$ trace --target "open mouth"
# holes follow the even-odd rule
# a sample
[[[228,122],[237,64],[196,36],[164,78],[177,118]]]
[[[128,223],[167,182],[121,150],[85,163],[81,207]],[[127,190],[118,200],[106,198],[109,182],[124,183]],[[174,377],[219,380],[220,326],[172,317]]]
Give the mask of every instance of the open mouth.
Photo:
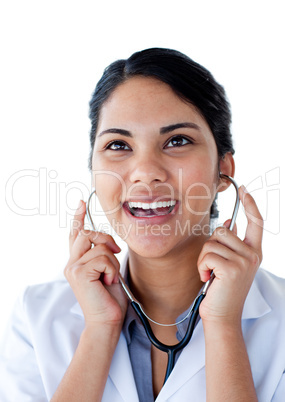
[[[136,202],[126,202],[125,204],[127,208],[133,216],[138,217],[151,218],[149,217],[160,216],[170,214],[173,210],[176,204],[176,200],[168,200],[170,201],[154,202],[150,203]]]

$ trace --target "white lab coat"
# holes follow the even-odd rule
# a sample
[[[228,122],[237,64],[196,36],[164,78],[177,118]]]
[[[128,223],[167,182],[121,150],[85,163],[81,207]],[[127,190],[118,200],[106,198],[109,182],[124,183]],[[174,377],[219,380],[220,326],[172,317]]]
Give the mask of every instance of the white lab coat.
[[[0,402],[26,402],[31,401],[42,402],[50,400],[58,386],[75,352],[84,324],[82,311],[68,283],[64,280],[29,287],[15,308],[0,357]],[[250,361],[259,402],[285,402],[285,279],[277,278],[263,270],[259,270],[245,303],[242,320],[242,327]],[[168,380],[155,401],[201,402],[206,400],[205,366],[205,349],[203,328],[200,320],[195,330],[191,341],[181,354]],[[121,334],[112,362],[102,401],[107,402],[139,402],[128,352],[127,344],[123,334]]]

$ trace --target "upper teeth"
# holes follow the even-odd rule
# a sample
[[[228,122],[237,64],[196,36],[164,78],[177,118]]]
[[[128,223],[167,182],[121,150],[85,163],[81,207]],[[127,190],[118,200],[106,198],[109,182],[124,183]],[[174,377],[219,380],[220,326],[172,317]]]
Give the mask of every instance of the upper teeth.
[[[128,203],[130,208],[134,208],[151,209],[155,209],[165,207],[175,206],[176,202],[175,200],[169,200],[171,201],[156,202],[150,203],[134,202],[130,202]]]

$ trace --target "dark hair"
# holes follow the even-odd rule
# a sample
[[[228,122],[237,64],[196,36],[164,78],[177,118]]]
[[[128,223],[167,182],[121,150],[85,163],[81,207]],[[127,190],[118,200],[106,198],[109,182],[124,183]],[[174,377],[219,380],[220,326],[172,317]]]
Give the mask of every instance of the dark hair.
[[[185,55],[175,50],[159,48],[152,48],[135,53],[126,60],[117,60],[105,69],[103,74],[96,87],[89,104],[90,108],[89,116],[91,121],[90,141],[91,147],[89,159],[89,169],[92,170],[92,157],[99,117],[101,107],[118,85],[135,76],[153,77],[169,85],[178,96],[187,102],[194,105],[200,112],[208,124],[213,134],[217,147],[219,157],[223,157],[228,152],[234,153],[231,131],[230,132],[231,118],[231,113],[229,104],[223,87],[217,82],[209,71]],[[218,213],[215,202],[211,210],[211,217],[217,217]]]

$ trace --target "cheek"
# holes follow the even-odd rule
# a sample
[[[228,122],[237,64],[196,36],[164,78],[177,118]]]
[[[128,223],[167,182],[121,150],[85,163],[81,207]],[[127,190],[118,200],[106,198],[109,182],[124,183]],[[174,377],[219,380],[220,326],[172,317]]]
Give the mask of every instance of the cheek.
[[[183,173],[182,188],[182,200],[183,204],[188,211],[194,214],[200,215],[204,215],[209,213],[210,208],[214,200],[218,181],[217,182],[218,175],[217,170],[217,166],[215,166],[215,170],[211,164],[204,163],[204,167],[202,169],[200,164],[197,169],[192,169],[188,171],[185,169]]]
[[[96,190],[96,194],[103,209],[106,213],[121,207],[121,202],[124,198],[124,194],[126,193],[125,185],[121,177],[117,174],[113,172],[107,172],[101,173],[95,173],[94,181]]]
[[[96,194],[102,207],[105,212],[116,209],[121,206],[121,201],[125,199],[126,188],[124,179],[121,173],[117,167],[114,167],[103,157],[94,149],[92,161],[93,181],[94,185],[96,189]]]

